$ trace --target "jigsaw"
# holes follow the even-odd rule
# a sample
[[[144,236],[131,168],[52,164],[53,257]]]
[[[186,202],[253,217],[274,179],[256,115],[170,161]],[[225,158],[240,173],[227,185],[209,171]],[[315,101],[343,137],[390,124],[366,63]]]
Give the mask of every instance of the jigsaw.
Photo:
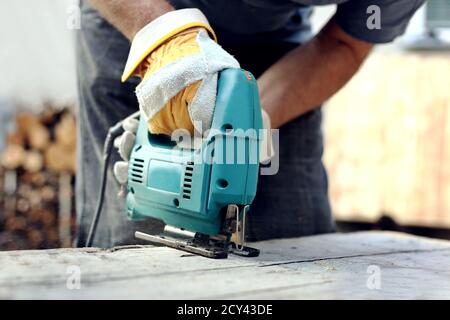
[[[211,129],[201,139],[200,146],[188,145],[182,146],[170,137],[163,135],[154,135],[149,133],[146,121],[141,117],[135,143],[130,157],[126,200],[128,218],[132,220],[155,218],[163,221],[166,225],[163,235],[151,235],[138,231],[134,236],[151,242],[211,258],[225,258],[231,253],[249,257],[259,256],[259,250],[245,246],[245,220],[256,193],[259,170],[259,151],[261,139],[262,119],[259,95],[255,78],[247,71],[240,69],[225,69],[219,75],[216,104]],[[105,154],[104,175],[108,164],[112,140],[120,133],[119,125],[110,129],[105,146]],[[102,191],[88,241],[88,246],[92,242],[102,205],[105,187],[102,183]]]

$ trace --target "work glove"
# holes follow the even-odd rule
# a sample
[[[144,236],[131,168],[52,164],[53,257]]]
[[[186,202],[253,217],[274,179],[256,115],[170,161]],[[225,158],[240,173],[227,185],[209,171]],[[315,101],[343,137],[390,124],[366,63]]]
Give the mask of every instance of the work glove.
[[[218,72],[224,69],[240,67],[238,62],[215,42],[216,37],[205,16],[197,9],[184,9],[170,12],[156,19],[139,31],[133,40],[124,72],[121,81],[125,81],[132,75],[139,76],[142,80],[136,89],[136,94],[139,104],[140,114],[148,124],[149,131],[153,134],[163,134],[170,135],[177,129],[186,129],[192,136],[196,130],[202,136],[211,126],[217,92]],[[126,184],[128,175],[128,162],[135,139],[138,123],[137,119],[128,119],[123,122],[124,134],[115,140],[115,146],[124,161],[117,162],[114,166],[114,175],[120,184]],[[260,156],[261,162],[267,161],[273,154],[270,130],[263,135]],[[264,128],[270,129],[270,118],[263,111],[263,120]]]
[[[114,146],[117,150],[119,154],[123,161],[117,161],[114,165],[113,172],[115,177],[119,184],[124,185],[127,183],[128,175],[129,162],[132,150],[135,143],[137,130],[138,130],[139,122],[136,118],[128,118],[123,121],[122,126],[124,130],[124,133],[114,140]]]
[[[154,134],[165,134],[170,135],[177,129],[186,129],[193,135],[195,130],[202,135],[211,125],[217,93],[218,72],[227,68],[240,68],[239,63],[215,42],[216,37],[205,16],[197,9],[184,9],[167,13],[156,19],[139,31],[133,39],[127,63],[123,74],[122,81],[126,81],[131,75],[141,76],[142,82],[135,88],[141,114],[147,122],[149,131]]]

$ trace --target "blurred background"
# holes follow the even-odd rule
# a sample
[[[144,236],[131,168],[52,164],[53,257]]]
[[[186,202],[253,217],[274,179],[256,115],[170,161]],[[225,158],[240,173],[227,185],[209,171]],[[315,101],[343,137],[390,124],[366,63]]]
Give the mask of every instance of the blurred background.
[[[434,237],[450,239],[450,0],[428,0],[428,4],[415,15],[405,35],[392,44],[377,47],[355,78],[339,93],[326,103],[324,129],[326,144],[325,161],[329,174],[331,200],[340,231],[376,229],[397,230]],[[77,0],[42,0],[38,2],[21,0],[5,0],[0,3],[0,95],[0,250],[71,247],[75,228],[74,194],[76,146],[76,72],[74,52],[74,41],[77,25]],[[313,28],[318,31],[336,9],[333,5],[316,8],[313,15]]]

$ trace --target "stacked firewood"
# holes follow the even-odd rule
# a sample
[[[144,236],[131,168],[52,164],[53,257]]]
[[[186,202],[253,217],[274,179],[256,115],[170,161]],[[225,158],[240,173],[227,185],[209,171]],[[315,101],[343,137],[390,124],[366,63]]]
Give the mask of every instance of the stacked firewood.
[[[76,154],[76,132],[75,119],[72,113],[66,109],[57,111],[51,108],[40,114],[18,113],[15,118],[15,130],[9,133],[6,139],[6,148],[0,155],[0,250],[34,249],[45,248],[65,247],[70,246],[73,239],[75,221],[74,214],[74,190]]]

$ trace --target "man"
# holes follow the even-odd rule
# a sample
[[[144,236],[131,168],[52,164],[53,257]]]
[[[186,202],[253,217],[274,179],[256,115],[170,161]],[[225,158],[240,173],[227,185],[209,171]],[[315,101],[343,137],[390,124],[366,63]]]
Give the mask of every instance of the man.
[[[390,42],[403,33],[412,15],[423,4],[424,0],[133,0],[92,0],[82,3],[82,28],[78,35],[78,67],[80,98],[77,206],[79,229],[77,245],[84,246],[98,195],[102,146],[108,128],[139,108],[136,93],[142,110],[146,110],[146,88],[156,83],[147,79],[156,75],[155,69],[169,65],[178,42],[188,43],[200,40],[223,56],[224,66],[236,64],[227,54],[235,57],[241,67],[252,72],[258,80],[262,105],[271,121],[272,128],[279,128],[279,173],[273,176],[260,176],[257,195],[248,218],[248,240],[258,240],[332,232],[334,228],[327,191],[327,177],[322,161],[321,104],[342,88],[356,72],[375,44]],[[154,221],[132,222],[126,220],[123,198],[118,197],[120,186],[114,182],[111,170],[106,193],[105,205],[93,245],[106,247],[133,242],[133,231],[159,232],[161,225]],[[337,4],[337,12],[318,35],[312,36],[309,21],[311,5]],[[169,100],[165,99],[160,108],[148,112],[149,128],[164,133],[180,125],[176,123],[167,124],[164,114],[170,104],[173,110],[179,108],[170,95]],[[208,19],[210,26],[205,24],[176,33],[167,26],[187,17],[183,13],[185,8],[196,8]],[[188,106],[193,103],[191,91],[196,98],[200,89],[214,83],[214,74],[205,73],[205,77],[187,85],[181,92]],[[152,37],[159,32],[158,27],[171,30],[170,37],[163,37],[164,41],[156,42],[159,46],[146,51]],[[189,109],[172,112],[174,121],[194,128],[187,114]],[[212,45],[215,34],[223,50]],[[179,78],[175,72],[172,80],[178,83]],[[145,80],[135,77],[129,79],[130,74],[139,76]],[[194,53],[203,48],[194,46]],[[122,84],[120,78],[129,80]],[[144,53],[149,55],[136,58]]]

